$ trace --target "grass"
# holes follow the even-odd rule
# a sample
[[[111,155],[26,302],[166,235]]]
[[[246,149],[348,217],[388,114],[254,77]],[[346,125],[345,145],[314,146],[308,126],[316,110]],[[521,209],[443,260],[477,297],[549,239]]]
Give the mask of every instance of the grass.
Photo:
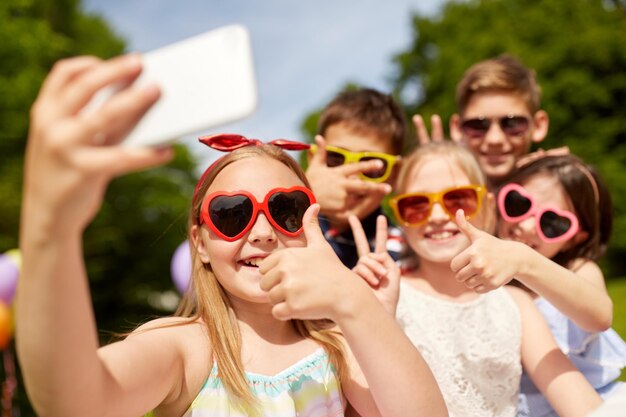
[[[613,328],[622,338],[626,340],[626,276],[618,279],[614,279],[607,281],[608,290],[614,305],[614,311]],[[620,379],[622,381],[626,381],[626,369],[622,371]]]

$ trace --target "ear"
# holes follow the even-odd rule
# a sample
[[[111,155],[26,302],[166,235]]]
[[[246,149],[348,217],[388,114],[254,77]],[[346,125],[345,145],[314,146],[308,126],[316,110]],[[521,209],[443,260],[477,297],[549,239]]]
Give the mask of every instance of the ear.
[[[549,126],[549,118],[547,112],[543,110],[538,110],[533,117],[533,121],[534,127],[532,134],[532,142],[539,143],[543,141],[547,135]]]
[[[462,141],[463,135],[462,137],[462,132],[460,126],[461,122],[461,118],[459,114],[456,113],[451,116],[449,123],[450,133],[450,137],[453,141],[458,143]]]
[[[198,255],[203,263],[206,264],[210,263],[210,257],[208,253],[207,247],[205,243],[206,233],[203,233],[203,229],[197,225],[193,225],[190,231],[190,238],[195,248]]]

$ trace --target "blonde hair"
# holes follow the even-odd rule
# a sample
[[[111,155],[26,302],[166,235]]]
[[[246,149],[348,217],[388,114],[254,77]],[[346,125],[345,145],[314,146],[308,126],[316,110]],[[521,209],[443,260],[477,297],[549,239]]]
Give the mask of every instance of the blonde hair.
[[[204,321],[213,350],[213,355],[221,382],[238,405],[250,415],[259,415],[259,411],[256,407],[257,401],[246,380],[244,367],[241,358],[241,337],[235,312],[224,289],[214,275],[211,265],[202,263],[190,238],[190,246],[192,262],[192,274],[190,290],[186,292],[175,315],[187,317],[192,321],[200,319]],[[309,184],[300,166],[282,150],[272,145],[245,146],[228,154],[215,163],[204,176],[192,203],[189,219],[189,230],[198,224],[201,205],[208,188],[220,172],[231,163],[247,158],[271,158],[282,163],[294,172],[308,188]],[[340,382],[347,374],[343,346],[337,331],[331,329],[333,323],[322,320],[292,320],[296,331],[302,336],[316,341],[326,350]]]
[[[456,94],[457,110],[462,117],[471,98],[474,94],[484,92],[502,92],[506,94],[514,94],[520,96],[524,101],[529,111],[533,114],[540,110],[541,90],[536,79],[535,71],[526,67],[517,59],[509,55],[504,54],[495,58],[478,62],[469,68],[457,85]]]
[[[414,168],[425,159],[433,157],[443,157],[459,167],[465,173],[472,184],[485,186],[485,177],[476,159],[470,151],[463,146],[451,141],[447,140],[439,142],[430,142],[416,148],[412,153],[402,160],[402,165],[399,173],[397,193],[400,194],[406,192],[409,180]]]

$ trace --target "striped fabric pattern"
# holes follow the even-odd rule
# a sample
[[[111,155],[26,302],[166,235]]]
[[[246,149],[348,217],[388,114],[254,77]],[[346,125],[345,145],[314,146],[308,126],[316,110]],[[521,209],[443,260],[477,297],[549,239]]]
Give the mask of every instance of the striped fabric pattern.
[[[339,384],[332,366],[329,362],[326,352],[322,348],[302,359],[295,364],[273,376],[268,376],[246,372],[246,377],[251,388],[259,402],[260,415],[271,417],[339,417],[344,415],[345,402],[341,394]],[[244,417],[248,414],[231,402],[222,383],[217,374],[217,367],[215,363],[210,373],[200,392],[183,417]]]

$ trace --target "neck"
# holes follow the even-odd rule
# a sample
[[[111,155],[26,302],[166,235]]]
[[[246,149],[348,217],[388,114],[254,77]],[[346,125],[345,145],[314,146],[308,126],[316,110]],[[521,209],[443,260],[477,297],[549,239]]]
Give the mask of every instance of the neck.
[[[455,274],[450,267],[449,262],[436,262],[420,259],[420,265],[413,275],[427,282],[428,286],[436,293],[446,298],[473,298],[472,296],[476,294],[475,292],[456,280]]]
[[[291,344],[301,338],[296,331],[291,320],[283,321],[276,319],[271,313],[271,305],[253,305],[255,306],[244,305],[230,301],[236,313],[237,319],[242,335],[245,339],[250,338],[258,339],[270,344],[277,345]]]

